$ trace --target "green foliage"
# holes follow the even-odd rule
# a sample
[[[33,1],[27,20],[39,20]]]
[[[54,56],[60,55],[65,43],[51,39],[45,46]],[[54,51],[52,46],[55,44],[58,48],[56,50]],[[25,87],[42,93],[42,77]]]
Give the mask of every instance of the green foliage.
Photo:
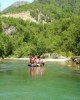
[[[14,49],[13,48],[12,39],[3,33],[3,34],[0,35],[0,54],[1,58],[3,55],[7,56],[12,54]]]
[[[0,16],[0,34],[2,31],[2,18]]]
[[[40,17],[40,23],[37,24],[26,20],[26,21],[21,20],[23,19],[9,18],[3,17],[0,20],[0,32],[3,34],[0,34],[0,57],[6,56],[25,57],[31,55],[40,55],[48,53],[53,55],[51,56],[57,56],[61,55],[65,56],[80,55],[80,10],[79,6],[80,6],[79,0],[40,0],[35,0],[33,3],[18,7],[19,8],[10,8],[12,9],[5,11],[8,12],[13,12],[30,11],[32,17],[36,19],[37,20],[39,20],[39,14],[41,14]],[[10,33],[10,35],[7,31],[11,26],[14,27],[15,31]],[[3,27],[3,33],[1,28],[2,27]],[[41,23],[45,21],[46,23]],[[2,21],[3,22],[3,26],[2,25]],[[43,3],[44,1],[44,5]]]

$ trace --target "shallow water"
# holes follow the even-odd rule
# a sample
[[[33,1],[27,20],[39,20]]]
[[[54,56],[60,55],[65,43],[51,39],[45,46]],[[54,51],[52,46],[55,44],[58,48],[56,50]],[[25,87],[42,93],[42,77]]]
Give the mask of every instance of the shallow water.
[[[28,64],[24,61],[10,61],[6,62],[0,62],[0,100],[80,100],[80,73],[77,73],[74,68],[70,66],[70,68],[66,65],[62,65],[58,63],[46,63],[45,68],[45,70],[43,74],[41,75],[37,75],[33,77],[30,76],[29,71],[27,65]]]

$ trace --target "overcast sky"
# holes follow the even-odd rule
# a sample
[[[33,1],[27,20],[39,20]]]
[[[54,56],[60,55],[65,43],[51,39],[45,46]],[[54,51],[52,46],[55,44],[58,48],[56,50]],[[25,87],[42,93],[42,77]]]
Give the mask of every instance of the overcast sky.
[[[17,1],[22,1],[33,2],[35,0],[0,0],[0,10],[2,10],[6,8],[12,4]]]

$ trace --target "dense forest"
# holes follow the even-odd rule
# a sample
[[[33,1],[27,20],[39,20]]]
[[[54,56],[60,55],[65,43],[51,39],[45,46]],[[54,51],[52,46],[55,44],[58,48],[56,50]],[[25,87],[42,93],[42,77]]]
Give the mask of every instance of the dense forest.
[[[28,20],[25,21],[20,18],[4,17],[0,17],[0,57],[26,57],[30,55],[40,55],[48,53],[54,57],[55,56],[61,56],[59,55],[67,56],[80,55],[80,0],[34,0],[34,2],[17,7],[10,7],[1,12],[2,16],[4,14],[13,13],[17,13],[25,11],[30,11],[31,16],[39,23],[35,23]]]

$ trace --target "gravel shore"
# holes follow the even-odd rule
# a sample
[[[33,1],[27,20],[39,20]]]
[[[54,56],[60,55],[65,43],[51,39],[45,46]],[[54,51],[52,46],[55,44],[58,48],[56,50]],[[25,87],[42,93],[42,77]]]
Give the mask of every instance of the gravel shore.
[[[47,58],[42,60],[45,62],[56,62],[54,61],[59,62],[64,62],[70,59],[66,58],[61,58],[57,59]],[[28,62],[29,58],[4,58],[4,60],[27,60]]]

